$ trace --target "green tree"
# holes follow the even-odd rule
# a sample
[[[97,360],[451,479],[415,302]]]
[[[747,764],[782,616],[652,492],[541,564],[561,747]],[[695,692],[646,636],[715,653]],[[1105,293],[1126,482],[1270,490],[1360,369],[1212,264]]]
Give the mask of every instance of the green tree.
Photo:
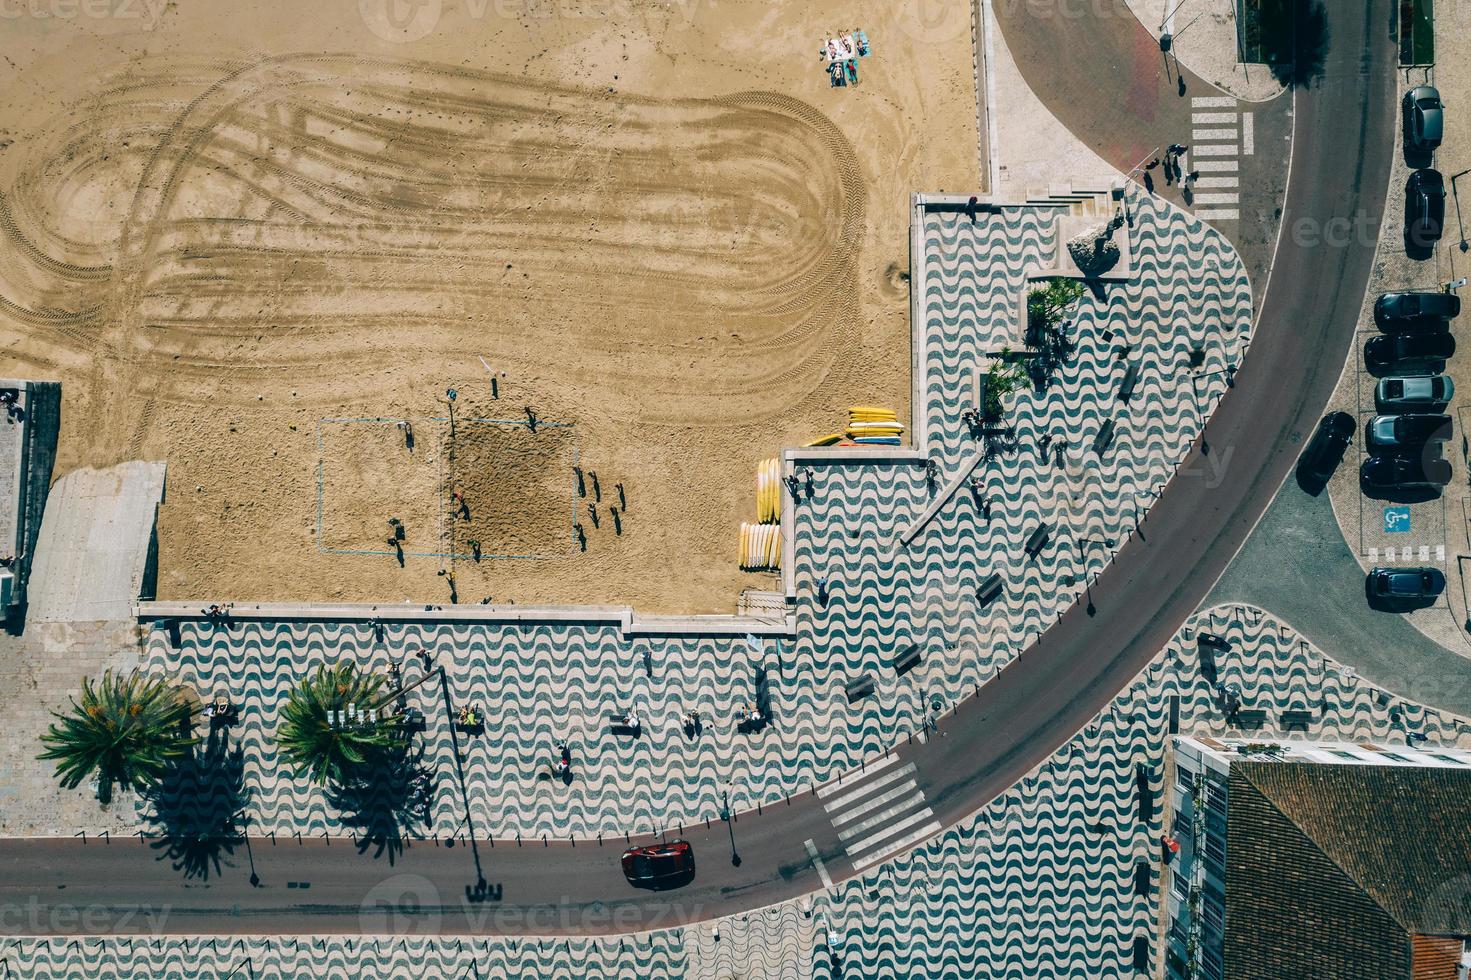
[[[64,789],[74,789],[95,773],[98,800],[105,806],[112,802],[115,787],[138,791],[153,789],[170,763],[185,755],[196,740],[188,734],[189,707],[180,688],[163,678],[142,676],[136,670],[122,677],[108,669],[99,681],[83,679],[81,700],[72,699],[70,712],[52,714],[59,720],[40,738],[45,747],[39,759],[57,762],[57,774]]]
[[[1031,346],[1043,349],[1058,332],[1060,322],[1066,313],[1083,295],[1085,288],[1081,281],[1068,278],[1050,279],[1045,286],[1030,289],[1027,299],[1027,343]]]
[[[987,423],[1000,420],[1004,410],[1003,399],[1028,384],[1028,377],[1025,365],[1016,359],[1010,347],[1006,346],[996,355],[998,363],[987,373],[981,410],[982,416]]]
[[[297,773],[320,785],[339,784],[355,775],[381,751],[393,748],[406,737],[398,719],[381,711],[386,693],[383,677],[360,672],[349,662],[330,666],[324,665],[293,689],[284,708],[276,739],[282,759]]]

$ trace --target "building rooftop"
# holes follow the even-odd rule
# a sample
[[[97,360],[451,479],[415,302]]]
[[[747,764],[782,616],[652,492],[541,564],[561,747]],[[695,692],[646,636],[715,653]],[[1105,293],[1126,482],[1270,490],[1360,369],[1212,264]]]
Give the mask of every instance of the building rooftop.
[[[1233,776],[1240,775],[1296,827],[1369,898],[1410,934],[1471,937],[1471,769],[1400,765],[1326,764],[1285,764],[1275,761],[1247,761],[1232,765]],[[1283,887],[1296,887],[1295,879],[1284,873]]]

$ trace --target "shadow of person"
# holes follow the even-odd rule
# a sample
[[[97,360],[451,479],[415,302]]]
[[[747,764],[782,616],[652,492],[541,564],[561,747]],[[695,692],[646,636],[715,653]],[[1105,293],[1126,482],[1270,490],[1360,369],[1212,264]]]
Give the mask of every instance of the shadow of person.
[[[364,762],[348,771],[342,778],[326,787],[327,801],[339,812],[342,823],[358,832],[357,848],[360,854],[372,849],[374,858],[386,857],[391,865],[402,851],[407,837],[422,837],[428,826],[434,793],[434,775],[425,763],[423,744],[406,740],[366,754]]]
[[[168,766],[156,787],[146,795],[144,819],[162,835],[150,844],[162,860],[167,860],[187,878],[207,879],[225,866],[233,866],[234,849],[242,843],[244,812],[252,796],[244,781],[244,752],[239,746],[230,747],[223,730],[213,730],[205,741],[198,743]]]

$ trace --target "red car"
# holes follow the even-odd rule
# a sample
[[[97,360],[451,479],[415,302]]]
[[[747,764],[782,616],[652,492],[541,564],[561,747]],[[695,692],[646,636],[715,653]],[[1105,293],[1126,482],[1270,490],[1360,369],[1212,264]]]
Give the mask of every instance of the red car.
[[[648,846],[628,848],[622,856],[622,868],[626,878],[633,886],[655,889],[673,888],[686,884],[694,878],[695,868],[692,846],[681,838]]]

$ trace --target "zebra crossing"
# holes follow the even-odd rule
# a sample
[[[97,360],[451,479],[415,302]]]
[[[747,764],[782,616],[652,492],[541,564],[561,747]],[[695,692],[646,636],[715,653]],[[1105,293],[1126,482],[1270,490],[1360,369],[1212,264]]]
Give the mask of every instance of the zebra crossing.
[[[1198,218],[1218,221],[1239,219],[1239,157],[1254,155],[1254,126],[1251,111],[1238,111],[1236,99],[1226,96],[1192,97],[1192,138],[1187,160],[1181,159],[1183,172],[1198,171],[1200,175],[1193,184],[1193,205]]]
[[[912,762],[898,767],[899,756],[893,753],[867,766],[860,776],[820,788],[816,793],[821,798],[855,871],[874,865],[941,831],[941,827],[914,778],[915,766]]]

